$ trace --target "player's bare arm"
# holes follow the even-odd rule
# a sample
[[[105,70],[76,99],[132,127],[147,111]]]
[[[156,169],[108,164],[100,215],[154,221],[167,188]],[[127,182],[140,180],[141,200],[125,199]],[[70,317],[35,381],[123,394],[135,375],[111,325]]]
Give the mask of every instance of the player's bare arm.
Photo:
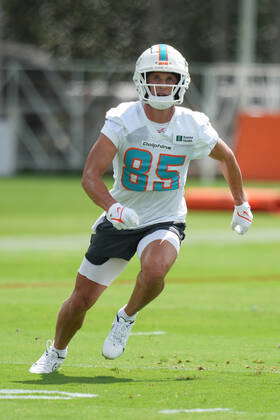
[[[220,138],[210,154],[210,157],[217,160],[221,163],[221,169],[231,191],[235,205],[231,225],[234,231],[239,234],[243,234],[247,232],[253,220],[253,216],[245,193],[243,189],[242,177],[240,169],[233,152]]]
[[[228,184],[234,200],[236,206],[240,205],[247,200],[245,193],[243,190],[242,178],[240,169],[236,159],[232,150],[227,146],[225,142],[219,139],[217,143],[211,152],[209,156],[214,159],[218,160],[221,164],[222,172]]]
[[[114,157],[117,152],[117,149],[107,136],[101,133],[97,141],[92,148],[85,163],[82,179],[82,184],[84,189],[93,202],[105,210],[107,219],[111,222],[116,229],[129,229],[137,227],[139,223],[139,219],[134,210],[124,206],[116,201],[110,193],[105,184],[102,178],[109,166],[112,162]]]
[[[109,192],[102,178],[104,174],[112,162],[117,150],[115,146],[108,137],[101,133],[98,139],[90,151],[85,164],[82,177],[82,185],[84,189],[93,202],[107,211],[116,201]]]

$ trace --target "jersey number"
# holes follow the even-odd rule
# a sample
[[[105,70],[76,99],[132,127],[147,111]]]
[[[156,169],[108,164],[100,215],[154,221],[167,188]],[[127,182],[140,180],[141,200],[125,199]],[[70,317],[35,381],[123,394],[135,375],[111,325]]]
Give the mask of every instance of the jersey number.
[[[145,191],[147,188],[149,174],[152,164],[153,157],[151,153],[144,149],[131,148],[126,151],[124,158],[124,165],[122,175],[122,184],[127,189],[137,191]],[[180,166],[184,164],[186,156],[165,154],[160,154],[157,164],[156,173],[157,176],[160,181],[153,181],[153,191],[175,190],[179,188],[180,176],[179,172],[175,170],[170,170],[169,167]]]

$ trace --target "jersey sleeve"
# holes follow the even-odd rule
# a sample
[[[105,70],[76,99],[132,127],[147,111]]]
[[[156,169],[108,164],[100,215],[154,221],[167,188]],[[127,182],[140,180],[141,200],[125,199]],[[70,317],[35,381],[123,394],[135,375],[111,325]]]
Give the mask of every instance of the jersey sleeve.
[[[198,136],[195,143],[193,148],[192,153],[191,159],[200,159],[209,155],[212,150],[216,144],[219,138],[218,134],[211,124],[208,117],[204,114],[200,113],[200,119],[198,127]]]
[[[119,147],[121,136],[122,138],[123,128],[120,124],[119,124],[110,119],[106,119],[104,125],[101,130],[101,134],[102,133],[108,137],[117,148]]]

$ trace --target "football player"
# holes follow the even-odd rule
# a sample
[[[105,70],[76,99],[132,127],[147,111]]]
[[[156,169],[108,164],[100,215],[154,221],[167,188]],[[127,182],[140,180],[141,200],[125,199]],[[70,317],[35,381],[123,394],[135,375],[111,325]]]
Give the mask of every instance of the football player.
[[[176,259],[184,236],[185,222],[187,210],[184,191],[189,164],[192,160],[208,156],[221,162],[225,178],[229,186],[235,205],[233,210],[232,227],[238,234],[245,234],[252,222],[253,217],[243,188],[240,170],[232,150],[221,140],[206,115],[180,106],[190,83],[188,64],[182,54],[169,45],[159,44],[147,49],[137,60],[133,78],[140,101],[123,103],[107,112],[106,120],[99,137],[89,153],[83,173],[82,184],[90,199],[105,211],[94,224],[89,247],[78,271],[75,287],[70,297],[64,302],[58,315],[54,341],[49,344],[40,359],[31,366],[30,373],[49,373],[55,371],[65,359],[69,342],[83,323],[86,313],[111,283],[120,274],[134,254],[138,255],[141,265],[133,291],[127,303],[117,312],[111,329],[104,343],[102,352],[105,358],[115,359],[123,353],[132,327],[139,311],[160,294],[164,287],[164,278]],[[112,162],[115,182],[112,190],[108,191],[102,177]]]

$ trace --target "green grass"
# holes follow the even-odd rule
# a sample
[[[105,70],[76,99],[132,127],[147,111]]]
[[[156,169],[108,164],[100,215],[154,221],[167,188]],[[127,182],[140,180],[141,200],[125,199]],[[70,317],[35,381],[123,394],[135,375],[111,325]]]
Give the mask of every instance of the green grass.
[[[279,306],[280,284],[280,238],[279,215],[257,213],[251,231],[242,239],[229,230],[230,212],[190,212],[188,219],[188,235],[177,262],[168,275],[166,287],[161,296],[141,312],[133,332],[164,331],[163,335],[132,335],[124,356],[114,361],[105,361],[99,352],[116,310],[127,301],[140,263],[134,258],[121,276],[106,292],[88,315],[83,328],[72,341],[68,357],[60,373],[49,375],[33,375],[28,373],[29,366],[43,351],[46,339],[52,337],[57,312],[62,302],[71,292],[76,272],[87,244],[91,223],[100,212],[83,193],[77,177],[19,177],[0,180],[1,200],[0,237],[0,310],[1,320],[0,373],[0,389],[38,390],[98,394],[96,398],[77,398],[66,400],[0,399],[0,419],[91,419],[142,420],[146,417],[152,420],[165,419],[261,419],[280,418],[279,386],[280,362]],[[159,411],[177,409],[197,409],[230,408],[230,412],[187,412],[163,414]]]

